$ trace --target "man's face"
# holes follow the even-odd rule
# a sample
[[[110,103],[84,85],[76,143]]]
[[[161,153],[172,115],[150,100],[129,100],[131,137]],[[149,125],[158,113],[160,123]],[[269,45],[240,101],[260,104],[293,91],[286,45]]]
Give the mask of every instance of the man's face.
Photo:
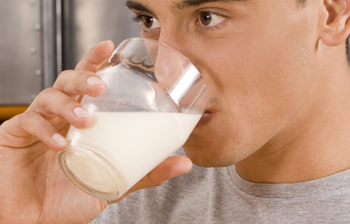
[[[255,152],[268,149],[266,145],[281,144],[294,136],[288,136],[290,129],[296,128],[297,118],[303,111],[312,95],[315,78],[312,73],[317,35],[317,11],[313,0],[302,9],[297,5],[296,0],[224,0],[220,1],[200,0],[133,0],[126,3],[141,20],[142,36],[159,40],[173,47],[183,54],[199,69],[212,96],[209,106],[199,125],[195,129],[184,146],[187,155],[195,163],[202,166],[225,166],[239,162]]]

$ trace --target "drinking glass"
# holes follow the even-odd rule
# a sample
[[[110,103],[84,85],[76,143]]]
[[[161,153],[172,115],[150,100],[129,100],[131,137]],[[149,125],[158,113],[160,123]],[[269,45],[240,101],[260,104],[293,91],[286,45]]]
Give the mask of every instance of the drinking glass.
[[[85,192],[95,197],[105,200],[116,200],[159,164],[184,144],[200,119],[206,108],[208,101],[208,92],[201,75],[193,64],[181,54],[167,45],[153,39],[139,38],[130,38],[122,42],[113,53],[108,62],[108,66],[96,72],[107,85],[105,92],[98,97],[84,96],[80,104],[92,115],[93,122],[88,128],[80,129],[71,126],[67,134],[68,145],[66,149],[58,154],[59,164],[66,176],[78,187]]]

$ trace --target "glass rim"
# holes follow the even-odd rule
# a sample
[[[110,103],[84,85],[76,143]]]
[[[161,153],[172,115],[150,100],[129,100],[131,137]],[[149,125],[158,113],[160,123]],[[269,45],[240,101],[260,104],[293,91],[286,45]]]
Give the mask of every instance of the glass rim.
[[[131,37],[122,41],[116,48],[111,55],[109,61],[116,53],[121,52],[122,52],[123,47],[130,41],[130,42],[135,41],[147,41],[152,42],[156,44],[161,45],[167,48],[176,53],[188,62],[192,66],[196,69],[196,71],[199,75],[200,78],[203,78],[201,73],[195,65],[185,56],[180,52],[174,48],[158,40],[152,39],[153,38],[137,37]]]

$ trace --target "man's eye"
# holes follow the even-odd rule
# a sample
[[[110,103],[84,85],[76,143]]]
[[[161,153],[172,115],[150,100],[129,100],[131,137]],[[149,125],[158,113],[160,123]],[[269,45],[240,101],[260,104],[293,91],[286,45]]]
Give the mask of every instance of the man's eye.
[[[143,26],[148,30],[150,30],[155,29],[160,27],[159,22],[157,19],[151,16],[143,15],[141,15],[140,18],[140,20]]]
[[[211,12],[202,11],[204,12],[200,12],[199,17],[199,21],[200,25],[208,27],[213,27],[218,25],[223,21],[225,20],[225,17],[219,15]]]

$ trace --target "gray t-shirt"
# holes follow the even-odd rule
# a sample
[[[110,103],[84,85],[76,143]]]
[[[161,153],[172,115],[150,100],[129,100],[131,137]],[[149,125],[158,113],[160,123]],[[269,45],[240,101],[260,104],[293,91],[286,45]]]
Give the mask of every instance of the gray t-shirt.
[[[170,224],[188,223],[192,224],[239,223],[249,224],[254,223],[275,224],[288,223],[350,223],[350,170],[342,172],[317,180],[306,182],[287,184],[265,184],[248,182],[239,177],[235,171],[234,166],[225,168],[202,168],[194,165],[189,173],[169,180],[160,187],[141,190],[133,193],[121,202],[109,206],[92,224],[106,223],[131,224],[137,223],[148,224]],[[181,149],[176,154],[184,154]]]

